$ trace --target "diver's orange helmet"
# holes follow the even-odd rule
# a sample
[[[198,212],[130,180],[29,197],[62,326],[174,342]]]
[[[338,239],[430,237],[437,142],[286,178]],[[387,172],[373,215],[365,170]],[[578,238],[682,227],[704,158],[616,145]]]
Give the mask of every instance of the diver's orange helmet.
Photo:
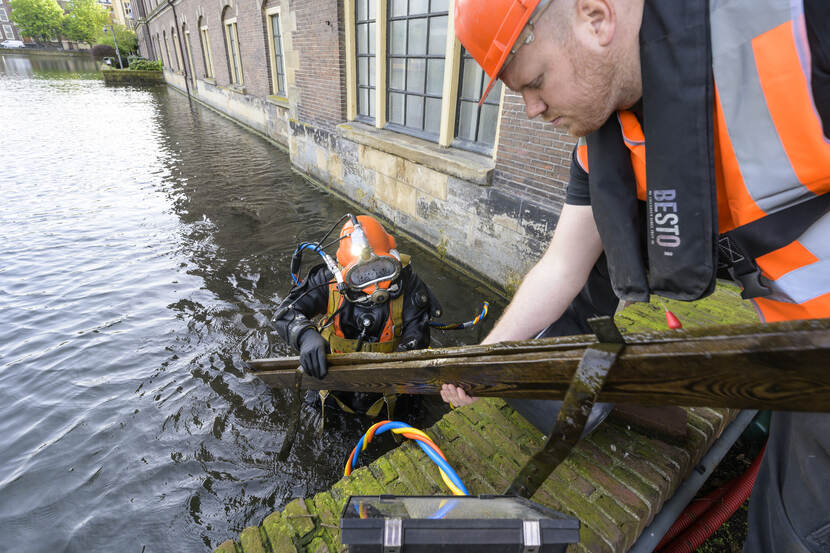
[[[371,216],[361,215],[356,217],[357,229],[352,220],[348,220],[341,229],[339,245],[336,255],[338,263],[342,268],[342,272],[345,282],[350,289],[371,295],[379,289],[386,291],[401,272],[400,255],[396,248],[396,242],[393,236],[387,233],[381,224]]]

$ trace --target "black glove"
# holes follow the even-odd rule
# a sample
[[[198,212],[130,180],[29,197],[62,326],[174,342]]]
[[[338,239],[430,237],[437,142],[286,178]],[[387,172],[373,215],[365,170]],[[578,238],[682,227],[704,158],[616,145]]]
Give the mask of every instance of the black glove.
[[[313,328],[309,327],[298,336],[297,343],[300,354],[301,367],[305,373],[319,379],[323,379],[327,374],[327,344],[320,334]]]

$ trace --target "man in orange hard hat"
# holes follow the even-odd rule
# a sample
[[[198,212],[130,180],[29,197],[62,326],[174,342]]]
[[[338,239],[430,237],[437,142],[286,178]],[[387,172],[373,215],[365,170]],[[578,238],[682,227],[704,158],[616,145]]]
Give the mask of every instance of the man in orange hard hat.
[[[580,138],[573,154],[567,196],[550,247],[524,280],[505,313],[485,342],[527,339],[569,314],[604,251],[613,292],[622,300],[646,302],[651,294],[690,301],[712,293],[717,276],[735,279],[766,322],[830,316],[830,108],[830,3],[825,0],[686,0],[677,3],[654,0],[455,0],[455,27],[459,40],[494,81],[498,78],[523,97],[529,118],[540,117]],[[766,453],[751,501],[745,552],[800,553],[830,552],[830,415],[775,412]],[[459,387],[445,385],[441,396],[458,405],[472,401]]]

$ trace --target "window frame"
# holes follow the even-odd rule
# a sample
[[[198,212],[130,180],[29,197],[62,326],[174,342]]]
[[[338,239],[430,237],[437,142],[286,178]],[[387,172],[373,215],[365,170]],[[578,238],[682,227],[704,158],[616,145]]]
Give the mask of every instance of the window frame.
[[[266,9],[265,13],[267,29],[267,36],[269,51],[269,63],[271,71],[272,80],[271,91],[273,95],[282,98],[287,99],[287,78],[285,70],[285,47],[283,39],[284,34],[283,29],[283,19],[280,12],[282,9],[278,6]],[[278,20],[279,33],[278,37],[274,36],[273,22],[272,20],[273,16],[277,16]],[[279,38],[280,44],[280,54],[278,61],[274,44],[274,38]],[[280,90],[279,85],[279,78],[281,75],[285,89]]]
[[[190,32],[183,23],[183,29],[184,41],[187,59],[189,65],[190,71],[190,77],[191,81],[194,86],[196,85],[196,76],[192,53],[192,48],[190,40]]]
[[[442,94],[431,94],[427,91],[430,59],[443,59],[446,69],[446,45],[442,56],[429,53],[430,24],[432,19],[440,17],[447,17],[447,27],[449,31],[449,24],[450,10],[448,1],[448,8],[446,12],[434,12],[428,11],[423,14],[396,16],[389,15],[386,19],[387,26],[386,41],[386,59],[385,68],[387,85],[383,93],[387,95],[386,128],[404,134],[408,134],[434,142],[439,142],[441,133],[441,124],[440,119],[437,134],[426,130],[427,99],[439,99],[443,108],[443,78],[447,75],[445,70],[442,79]],[[425,46],[425,52],[423,56],[414,56],[409,54],[409,21],[414,19],[426,19]],[[408,68],[410,59],[424,59],[424,72],[423,93],[408,91],[407,86],[409,73]],[[390,54],[391,34],[388,30],[392,21],[406,21],[405,54]],[[409,96],[416,96],[422,98],[421,120],[422,124],[421,130],[406,126],[407,108]],[[389,114],[390,105],[389,93],[402,94],[404,98],[403,115],[404,125],[391,121]],[[399,59],[404,60],[404,89],[392,89],[388,84],[391,80],[391,59]],[[412,0],[404,0],[407,5],[407,11]],[[429,8],[435,0],[427,0]],[[386,2],[388,6],[388,0],[380,0]]]
[[[165,52],[167,56],[167,63],[165,64],[163,59],[163,64],[166,65],[169,69],[173,70],[172,61],[169,50],[169,44],[165,29],[162,32],[164,43],[165,48]]]
[[[352,13],[354,33],[355,68],[354,66],[355,76],[356,96],[355,103],[355,120],[374,125],[377,117],[377,103],[378,43],[377,35],[379,27],[377,3],[375,0],[367,0],[367,19],[358,21],[357,16],[357,2],[362,0],[354,0]],[[359,53],[356,41],[356,28],[358,24],[367,26],[367,40],[370,36],[369,27],[374,24],[375,32],[375,43],[374,54],[371,50],[371,43],[367,44],[370,48],[365,54]],[[367,60],[368,84],[362,85],[359,79],[359,60],[362,56],[368,59],[374,59],[375,67],[374,75],[371,74],[371,63]],[[360,89],[366,89],[371,114],[360,114]],[[370,17],[371,5],[375,6],[374,18]],[[372,103],[371,99],[374,94],[376,102]],[[375,85],[371,84],[374,79]]]
[[[4,7],[0,7],[0,22],[4,23],[9,22],[9,17]]]
[[[174,43],[174,53],[176,54],[177,70],[178,72],[183,73],[183,54],[181,51],[178,32],[175,28],[171,28],[171,39]]]
[[[3,27],[3,31],[6,35],[6,39],[11,40],[16,40],[15,36],[14,27],[10,24],[4,24]]]
[[[211,50],[208,28],[208,24],[200,25],[200,44],[202,48],[202,53],[205,72],[205,78],[215,79],[215,75]]]
[[[237,17],[223,19],[223,25],[226,43],[226,53],[228,57],[229,73],[231,77],[231,84],[235,86],[244,87],[244,80],[240,54],[239,49]]]
[[[462,102],[473,103],[477,104],[489,81],[489,77],[482,69],[478,89],[478,94],[474,97],[463,97],[463,74],[465,63],[472,62],[478,65],[472,56],[466,53],[462,47],[458,76],[459,81],[457,89],[453,139],[451,145],[458,148],[483,154],[488,155],[495,149],[499,132],[500,114],[500,106],[503,94],[504,83],[498,83],[498,91],[492,90],[483,105],[497,106],[497,113],[496,126],[494,134],[494,141],[493,145],[478,141],[478,137],[481,130],[481,117],[483,110],[481,106],[476,106],[476,140],[472,141],[458,136],[462,113],[461,106]],[[498,93],[498,99],[494,102],[494,96]]]
[[[455,36],[454,25],[454,1],[449,1],[443,84],[441,107],[440,133],[438,139],[432,133],[427,137],[400,129],[398,125],[389,125],[386,118],[388,89],[387,85],[388,9],[390,0],[369,0],[375,3],[376,31],[376,43],[375,114],[374,127],[412,136],[437,144],[444,148],[455,148],[495,158],[498,148],[501,120],[504,107],[504,85],[498,103],[496,131],[492,148],[465,148],[466,144],[455,141],[458,104],[458,96],[461,83],[461,45]],[[344,0],[346,30],[346,73],[347,83],[346,114],[349,121],[366,121],[357,116],[357,75],[356,36],[356,0]],[[427,53],[429,38],[427,34]]]

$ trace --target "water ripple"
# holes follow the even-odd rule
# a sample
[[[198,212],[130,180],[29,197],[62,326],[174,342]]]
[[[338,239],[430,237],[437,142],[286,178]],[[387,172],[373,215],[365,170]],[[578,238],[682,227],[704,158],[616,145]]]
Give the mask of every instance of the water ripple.
[[[86,59],[0,55],[0,118],[3,122],[4,169],[0,174],[0,438],[0,536],[4,549],[39,553],[124,550],[149,553],[202,551],[213,547],[295,497],[314,493],[338,479],[343,461],[366,424],[362,419],[331,420],[326,435],[315,437],[312,412],[288,461],[275,461],[285,430],[289,394],[271,390],[245,372],[243,358],[290,352],[265,329],[275,302],[291,288],[286,269],[297,239],[318,236],[349,207],[314,188],[293,173],[288,158],[261,139],[168,89],[106,88]],[[468,319],[483,297],[422,252],[417,268],[427,282],[440,282],[436,289],[450,318]],[[472,336],[440,336],[447,343]],[[415,247],[403,240],[400,247],[412,252]]]

